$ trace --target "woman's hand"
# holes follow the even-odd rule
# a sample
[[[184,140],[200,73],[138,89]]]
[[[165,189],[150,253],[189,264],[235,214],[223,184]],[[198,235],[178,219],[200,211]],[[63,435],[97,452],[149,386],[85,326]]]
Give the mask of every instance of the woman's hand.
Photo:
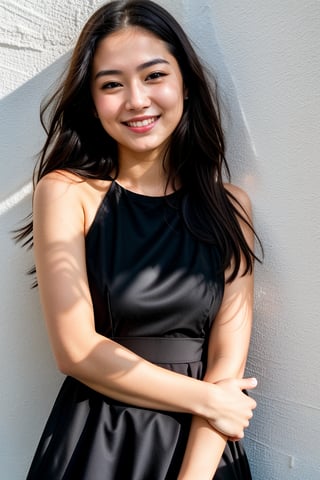
[[[229,379],[220,381],[214,384],[216,388],[214,398],[215,406],[217,413],[216,418],[208,421],[213,428],[234,441],[241,440],[244,436],[244,429],[249,426],[249,421],[253,415],[253,411],[256,407],[256,402],[242,391],[245,390],[253,390],[257,385],[257,380],[254,378],[246,379]]]

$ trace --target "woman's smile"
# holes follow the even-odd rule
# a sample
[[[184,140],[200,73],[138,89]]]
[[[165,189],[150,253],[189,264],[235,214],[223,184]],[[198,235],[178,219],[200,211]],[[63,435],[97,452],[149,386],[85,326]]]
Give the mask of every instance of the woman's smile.
[[[161,116],[147,116],[143,117],[138,117],[128,121],[122,123],[131,129],[130,130],[136,133],[145,133],[151,130],[156,124],[156,123],[160,117]]]

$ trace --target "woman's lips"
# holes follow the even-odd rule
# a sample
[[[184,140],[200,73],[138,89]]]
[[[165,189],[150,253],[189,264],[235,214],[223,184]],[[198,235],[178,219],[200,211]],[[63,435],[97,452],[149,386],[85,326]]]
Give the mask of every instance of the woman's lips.
[[[161,116],[154,116],[150,117],[145,117],[137,118],[124,122],[123,123],[132,130],[135,131],[142,132],[150,130],[155,124],[160,117]]]

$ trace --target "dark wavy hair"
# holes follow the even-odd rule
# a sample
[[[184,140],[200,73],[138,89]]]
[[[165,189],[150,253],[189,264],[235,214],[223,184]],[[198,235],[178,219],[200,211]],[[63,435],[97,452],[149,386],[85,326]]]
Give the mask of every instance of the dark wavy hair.
[[[34,185],[45,175],[56,169],[67,170],[86,178],[109,179],[112,172],[118,172],[117,143],[106,132],[95,115],[90,85],[93,58],[100,41],[109,35],[129,26],[140,27],[150,32],[163,41],[179,65],[188,95],[181,120],[173,133],[163,161],[168,174],[168,181],[176,185],[178,181],[186,193],[183,209],[185,223],[194,235],[202,241],[215,244],[220,251],[223,270],[233,265],[228,281],[232,281],[239,272],[242,255],[245,261],[244,274],[252,271],[255,255],[245,239],[239,222],[241,218],[253,230],[242,207],[223,185],[223,174],[230,180],[230,172],[225,157],[224,137],[221,125],[215,83],[211,80],[183,29],[165,9],[150,0],[115,0],[102,6],[86,23],[75,46],[67,73],[56,93],[41,107],[41,122],[48,135],[34,172]],[[32,246],[33,220],[18,231],[16,238],[25,245]]]

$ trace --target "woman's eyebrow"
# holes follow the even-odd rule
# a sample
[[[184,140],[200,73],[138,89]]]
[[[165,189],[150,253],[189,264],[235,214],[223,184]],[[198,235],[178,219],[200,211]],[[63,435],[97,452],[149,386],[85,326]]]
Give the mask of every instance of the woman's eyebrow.
[[[162,58],[156,58],[139,65],[136,69],[137,71],[141,71],[152,66],[160,64],[168,64],[170,63],[166,60]],[[102,76],[115,75],[119,75],[123,73],[121,70],[115,69],[111,69],[109,70],[102,70],[98,72],[95,76],[95,80]]]

